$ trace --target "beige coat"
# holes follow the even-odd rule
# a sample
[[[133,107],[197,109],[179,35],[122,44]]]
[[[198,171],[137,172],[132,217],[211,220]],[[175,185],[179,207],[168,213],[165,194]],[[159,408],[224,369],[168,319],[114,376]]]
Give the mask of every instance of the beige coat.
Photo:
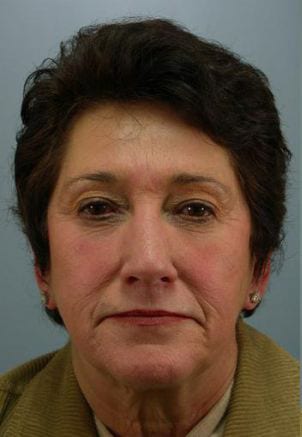
[[[0,377],[0,437],[88,437],[97,435],[91,411],[79,389],[73,370],[71,361],[70,344],[57,352],[36,359]],[[239,348],[239,360],[226,421],[224,437],[299,437],[299,382],[298,365],[293,358],[269,339],[239,320],[237,333]]]

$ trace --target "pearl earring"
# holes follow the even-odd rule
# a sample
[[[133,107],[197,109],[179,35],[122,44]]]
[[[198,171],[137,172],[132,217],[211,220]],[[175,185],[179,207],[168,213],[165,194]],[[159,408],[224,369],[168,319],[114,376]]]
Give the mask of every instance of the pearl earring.
[[[257,305],[261,303],[260,302],[262,301],[261,295],[258,292],[254,292],[249,295],[250,302]]]

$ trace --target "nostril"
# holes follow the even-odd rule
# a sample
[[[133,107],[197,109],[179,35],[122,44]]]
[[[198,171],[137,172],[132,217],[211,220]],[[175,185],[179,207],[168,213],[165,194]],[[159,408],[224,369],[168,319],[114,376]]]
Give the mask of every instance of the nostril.
[[[130,285],[134,283],[139,279],[134,276],[130,276],[127,281]]]
[[[134,276],[130,276],[127,278],[127,282],[130,286],[131,285],[136,282],[140,280],[138,277]],[[164,283],[170,282],[170,280],[168,276],[163,276],[165,277],[161,277],[159,281],[162,282],[166,282]],[[152,280],[151,282],[153,282]]]

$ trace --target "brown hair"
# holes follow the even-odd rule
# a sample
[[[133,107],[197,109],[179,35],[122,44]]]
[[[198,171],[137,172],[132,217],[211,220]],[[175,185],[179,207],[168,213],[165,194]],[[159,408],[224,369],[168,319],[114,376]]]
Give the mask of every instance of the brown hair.
[[[290,154],[281,132],[278,112],[266,77],[261,71],[246,63],[221,45],[200,38],[170,20],[156,19],[136,19],[84,27],[71,39],[61,44],[58,56],[54,59],[47,59],[28,78],[25,85],[21,114],[23,125],[17,135],[17,147],[15,157],[15,179],[17,194],[16,212],[21,219],[24,231],[30,242],[40,269],[45,272],[49,266],[49,246],[47,232],[47,208],[59,174],[64,148],[64,139],[72,121],[87,108],[103,102],[157,102],[169,105],[188,123],[203,131],[229,152],[248,204],[252,219],[251,253],[256,258],[255,275],[260,277],[271,254],[280,247],[282,239],[282,226],[285,213],[285,193],[286,171]],[[59,323],[63,323],[58,312],[48,311],[49,315]],[[253,312],[245,312],[246,317]]]

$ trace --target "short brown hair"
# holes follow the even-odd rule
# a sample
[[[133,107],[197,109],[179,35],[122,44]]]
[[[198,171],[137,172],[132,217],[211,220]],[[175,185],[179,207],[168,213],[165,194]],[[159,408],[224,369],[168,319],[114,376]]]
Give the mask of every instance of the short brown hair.
[[[58,56],[54,59],[47,59],[28,78],[25,85],[21,114],[23,125],[17,135],[17,147],[15,157],[15,179],[17,195],[16,213],[20,216],[24,231],[30,242],[38,264],[43,272],[49,267],[49,245],[47,231],[47,213],[48,205],[58,177],[64,149],[64,140],[72,121],[86,109],[101,102],[138,102],[143,101],[168,104],[188,123],[204,132],[229,152],[250,210],[252,221],[251,252],[256,258],[255,274],[260,276],[271,254],[280,247],[283,235],[282,228],[285,212],[285,192],[286,172],[290,154],[281,132],[279,116],[267,78],[263,73],[220,45],[198,37],[179,25],[169,20],[157,19],[136,19],[84,27],[71,39],[61,44]],[[58,312],[47,312],[58,323],[63,323]]]

